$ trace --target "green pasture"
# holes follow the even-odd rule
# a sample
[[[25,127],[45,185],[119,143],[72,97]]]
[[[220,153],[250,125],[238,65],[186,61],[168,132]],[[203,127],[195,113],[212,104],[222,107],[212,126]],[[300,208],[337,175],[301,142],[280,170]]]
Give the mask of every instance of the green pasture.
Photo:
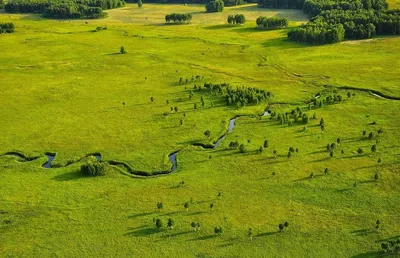
[[[348,41],[333,45],[313,46],[286,41],[287,30],[263,31],[254,27],[257,16],[285,16],[291,21],[290,28],[308,20],[301,11],[259,9],[254,5],[225,8],[222,13],[206,14],[202,5],[165,5],[144,3],[143,9],[129,3],[124,8],[107,11],[108,18],[101,20],[46,20],[37,15],[0,13],[0,22],[13,22],[17,28],[15,34],[1,34],[0,77],[0,152],[17,151],[40,158],[30,162],[18,162],[16,157],[0,156],[0,256],[7,257],[375,257],[382,241],[399,236],[400,177],[399,102],[373,96],[367,92],[339,90],[342,85],[376,90],[390,96],[400,96],[400,37],[380,37],[372,40]],[[162,177],[143,179],[129,177],[108,166],[106,176],[90,178],[79,173],[79,163],[63,168],[42,169],[41,165],[46,161],[45,152],[57,152],[54,165],[61,165],[99,151],[103,159],[125,161],[137,170],[154,171],[169,168],[168,154],[179,149],[177,171]],[[275,96],[269,101],[239,109],[225,105],[225,99],[194,91],[194,97],[189,99],[190,89],[205,82],[220,83],[266,89]],[[267,117],[245,116],[237,119],[234,129],[215,151],[192,146],[192,143],[212,143],[228,129],[228,122],[233,116],[262,114],[266,107],[281,113],[300,107],[310,118],[315,112],[317,118],[306,125],[287,126]],[[343,95],[343,102],[309,110],[307,104],[318,92]],[[193,21],[186,25],[164,25],[164,15],[174,12],[193,13]],[[243,12],[247,20],[245,26],[229,26],[226,22],[227,15]],[[152,218],[175,219],[174,229],[155,230]],[[342,139],[331,159],[325,146],[338,138]],[[236,140],[245,145],[246,153],[230,149],[229,143]],[[278,232],[278,224],[287,221],[291,224],[284,232]],[[195,232],[189,227],[192,221],[201,223],[201,229]],[[213,232],[215,226],[221,226],[225,232],[217,236]],[[287,157],[288,147],[298,148],[299,152]],[[361,134],[363,130],[374,133],[373,140]],[[205,79],[200,82],[190,82],[197,74]],[[318,121],[325,120],[325,132],[321,132]],[[269,147],[260,153],[264,140],[269,140]],[[156,204],[163,201],[163,211],[156,211]],[[180,77],[190,80],[187,84],[179,84]],[[377,144],[377,153],[370,152],[372,144]],[[119,53],[121,45],[128,51],[123,55]],[[253,240],[248,237],[248,228],[252,228]],[[182,206],[186,202],[191,203],[188,211]],[[204,136],[206,130],[211,130],[211,138]],[[363,148],[364,154],[357,154],[357,148]],[[378,218],[382,225],[375,229]],[[177,107],[178,111],[171,112],[171,107]],[[95,30],[107,26],[106,30]]]

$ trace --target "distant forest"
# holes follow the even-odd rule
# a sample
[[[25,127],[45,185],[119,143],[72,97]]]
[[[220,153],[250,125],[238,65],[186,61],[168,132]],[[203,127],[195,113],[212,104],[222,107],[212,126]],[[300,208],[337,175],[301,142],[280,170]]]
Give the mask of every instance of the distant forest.
[[[262,8],[302,9],[304,13],[308,14],[311,18],[307,24],[291,30],[288,34],[288,38],[294,41],[311,43],[316,45],[321,44],[334,43],[342,41],[345,39],[366,39],[374,37],[376,35],[400,35],[400,10],[389,10],[386,0],[341,0],[337,1],[329,0],[258,0],[258,6]]]
[[[61,19],[68,18],[76,19],[81,18],[92,18],[94,19],[106,17],[106,13],[103,10],[116,8],[124,6],[125,2],[122,0],[63,0],[59,1],[39,0],[13,0],[5,4],[5,11],[8,13],[43,13],[43,16],[50,18],[57,18]]]

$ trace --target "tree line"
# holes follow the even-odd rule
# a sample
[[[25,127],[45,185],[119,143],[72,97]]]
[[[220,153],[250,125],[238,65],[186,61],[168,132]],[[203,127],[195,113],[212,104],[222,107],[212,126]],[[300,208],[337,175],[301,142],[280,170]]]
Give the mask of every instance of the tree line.
[[[178,23],[185,23],[183,22],[189,23],[192,19],[192,14],[189,13],[185,14],[177,13],[173,13],[165,16],[166,23],[171,23],[169,22]]]
[[[262,8],[270,8],[289,9],[301,9],[303,8],[304,0],[258,0],[257,2],[259,7]]]
[[[124,6],[125,2],[122,0],[63,0],[59,2],[54,2],[43,0],[15,0],[8,2],[5,6],[5,11],[8,13],[43,13],[44,16],[50,18],[101,18],[106,16],[106,14],[103,10],[116,8]]]
[[[283,17],[269,17],[261,16],[257,18],[256,23],[258,27],[258,28],[265,29],[273,29],[286,28],[288,25],[288,19]]]
[[[14,33],[15,29],[15,27],[13,23],[0,23],[0,34],[7,33]]]

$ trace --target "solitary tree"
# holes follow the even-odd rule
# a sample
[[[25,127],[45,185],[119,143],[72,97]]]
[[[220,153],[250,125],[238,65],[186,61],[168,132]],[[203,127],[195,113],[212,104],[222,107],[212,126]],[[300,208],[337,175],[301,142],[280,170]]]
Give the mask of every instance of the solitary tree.
[[[381,158],[378,158],[378,161],[377,161],[379,165],[382,161]]]
[[[329,171],[327,167],[326,169],[325,167],[324,172],[325,175],[329,173]]]
[[[195,222],[191,222],[191,224],[190,224],[194,231],[197,231],[197,223]]]
[[[167,227],[172,230],[175,223],[173,219],[171,218],[169,218],[167,223]]]
[[[158,218],[157,217],[155,224],[156,228],[161,229],[163,226],[162,220]]]
[[[381,220],[377,220],[376,223],[376,229],[379,229],[380,221]]]
[[[253,239],[253,235],[252,228],[249,228],[248,231],[248,236],[251,242]]]
[[[163,208],[164,207],[163,202],[159,202],[158,201],[157,206],[158,211],[161,211]]]
[[[333,158],[334,154],[334,152],[332,150],[330,153],[330,157]]]
[[[370,132],[368,136],[368,139],[372,139],[374,137],[374,133],[372,132]]]
[[[284,229],[284,224],[279,224],[278,227],[280,232],[282,232]]]
[[[222,227],[215,227],[214,229],[214,233],[218,235],[222,234],[223,230],[222,231]]]
[[[372,152],[376,152],[377,148],[376,149],[376,145],[372,145],[371,150]]]
[[[143,5],[143,4],[142,0],[138,0],[138,6],[140,9]]]
[[[183,126],[183,121],[184,120],[180,119],[180,125]]]
[[[184,208],[186,209],[187,212],[189,209],[189,202],[185,202],[184,204]]]
[[[275,149],[273,152],[275,159],[277,156],[277,151]]]
[[[269,144],[267,139],[266,141],[265,139],[263,147],[266,148],[268,148]]]
[[[121,54],[125,54],[126,52],[125,48],[122,46],[121,45],[120,52]]]
[[[374,179],[377,181],[379,179],[379,175],[377,173],[374,175]]]
[[[214,209],[214,203],[211,203],[210,206],[211,211],[215,210]]]
[[[245,153],[246,151],[244,144],[241,144],[239,147],[240,154],[241,153]]]
[[[217,199],[220,199],[222,196],[222,192],[218,192]]]
[[[210,130],[206,130],[204,133],[204,134],[208,139],[211,135],[211,131]]]
[[[289,222],[285,221],[284,226],[286,228],[290,227],[289,226]]]
[[[359,155],[363,154],[363,152],[362,148],[358,148],[357,152]]]

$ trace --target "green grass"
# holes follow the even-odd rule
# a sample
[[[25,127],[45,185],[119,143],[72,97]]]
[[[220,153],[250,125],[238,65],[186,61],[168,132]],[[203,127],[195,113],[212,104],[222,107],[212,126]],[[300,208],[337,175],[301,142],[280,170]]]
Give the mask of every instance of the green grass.
[[[43,155],[45,151],[58,152],[54,164],[65,164],[68,160],[81,158],[89,153],[100,152],[105,160],[127,161],[134,169],[150,171],[169,168],[168,153],[184,148],[178,155],[178,170],[170,175],[151,179],[130,178],[109,167],[107,176],[95,178],[84,177],[78,172],[79,163],[65,168],[41,169],[46,157],[22,164],[11,157],[0,157],[0,256],[52,256],[215,257],[237,256],[248,257],[345,257],[374,255],[380,247],[380,240],[399,236],[398,208],[400,204],[398,123],[400,102],[384,100],[355,90],[356,95],[340,104],[326,105],[321,109],[307,111],[305,102],[329,85],[374,89],[395,96],[400,96],[398,85],[400,78],[399,57],[400,37],[386,37],[363,41],[347,41],[340,44],[320,46],[299,45],[286,40],[286,30],[262,31],[255,29],[255,19],[261,15],[283,15],[289,18],[293,27],[308,19],[299,11],[258,9],[253,5],[225,8],[224,13],[204,14],[204,6],[158,5],[146,4],[140,10],[133,4],[121,9],[108,11],[109,17],[103,20],[45,20],[36,15],[16,15],[0,14],[0,22],[13,21],[16,26],[16,34],[0,35],[3,50],[0,59],[0,106],[1,122],[0,153],[17,150],[29,155]],[[227,82],[235,86],[257,87],[274,92],[273,101],[236,110],[225,106],[219,98],[203,94],[207,106],[194,111],[193,104],[201,105],[199,92],[189,101],[189,91],[195,83],[179,85],[179,77],[190,78],[200,74],[209,83]],[[240,114],[260,114],[268,104],[274,111],[288,111],[300,105],[311,116],[315,111],[319,119],[311,121],[304,133],[303,126],[280,125],[266,117],[261,120],[249,117],[237,118],[235,129],[215,151],[189,146],[194,142],[207,142],[215,140],[226,131],[229,119]],[[192,12],[194,21],[188,25],[164,26],[164,15],[173,12]],[[155,231],[152,223],[153,217],[172,218],[177,222],[169,240],[167,231]],[[375,140],[362,139],[362,130],[377,132],[381,127],[385,133],[379,137],[378,152],[372,155],[370,148]],[[243,26],[227,26],[225,19],[231,13],[244,13],[248,22]],[[327,144],[339,137],[343,140],[331,160],[325,149]],[[229,142],[236,140],[245,144],[248,153],[240,154],[228,148]],[[277,234],[278,223],[290,222],[289,230]],[[191,221],[201,221],[201,231],[191,232]],[[271,146],[261,154],[257,151],[266,138]],[[225,232],[220,236],[213,236],[214,226],[222,226]],[[322,116],[327,127],[323,135],[317,125]],[[289,159],[285,156],[290,146],[300,149]],[[156,212],[156,203],[162,200],[166,207],[161,213]],[[247,231],[251,226],[255,236],[251,243],[247,237]],[[163,113],[176,106],[180,110],[165,117]],[[193,202],[187,213],[182,205],[192,198]],[[380,230],[373,229],[378,218],[383,223]],[[367,154],[360,156],[355,153],[360,146]],[[206,130],[213,132],[209,140],[202,134]],[[107,26],[107,30],[92,32],[98,26]],[[118,54],[121,45],[125,47],[127,55]],[[281,156],[275,159],[272,152],[275,148]],[[325,167],[329,167],[330,175],[322,175]],[[376,182],[372,180],[376,172],[381,178]],[[215,211],[210,211],[209,204],[215,202]],[[378,156],[382,158],[384,164],[377,165]],[[184,111],[188,115],[180,127]],[[222,192],[222,199],[216,200],[218,192]],[[176,187],[182,181],[186,182],[183,187]],[[308,179],[312,171],[317,177]],[[348,91],[337,91],[344,96]]]

